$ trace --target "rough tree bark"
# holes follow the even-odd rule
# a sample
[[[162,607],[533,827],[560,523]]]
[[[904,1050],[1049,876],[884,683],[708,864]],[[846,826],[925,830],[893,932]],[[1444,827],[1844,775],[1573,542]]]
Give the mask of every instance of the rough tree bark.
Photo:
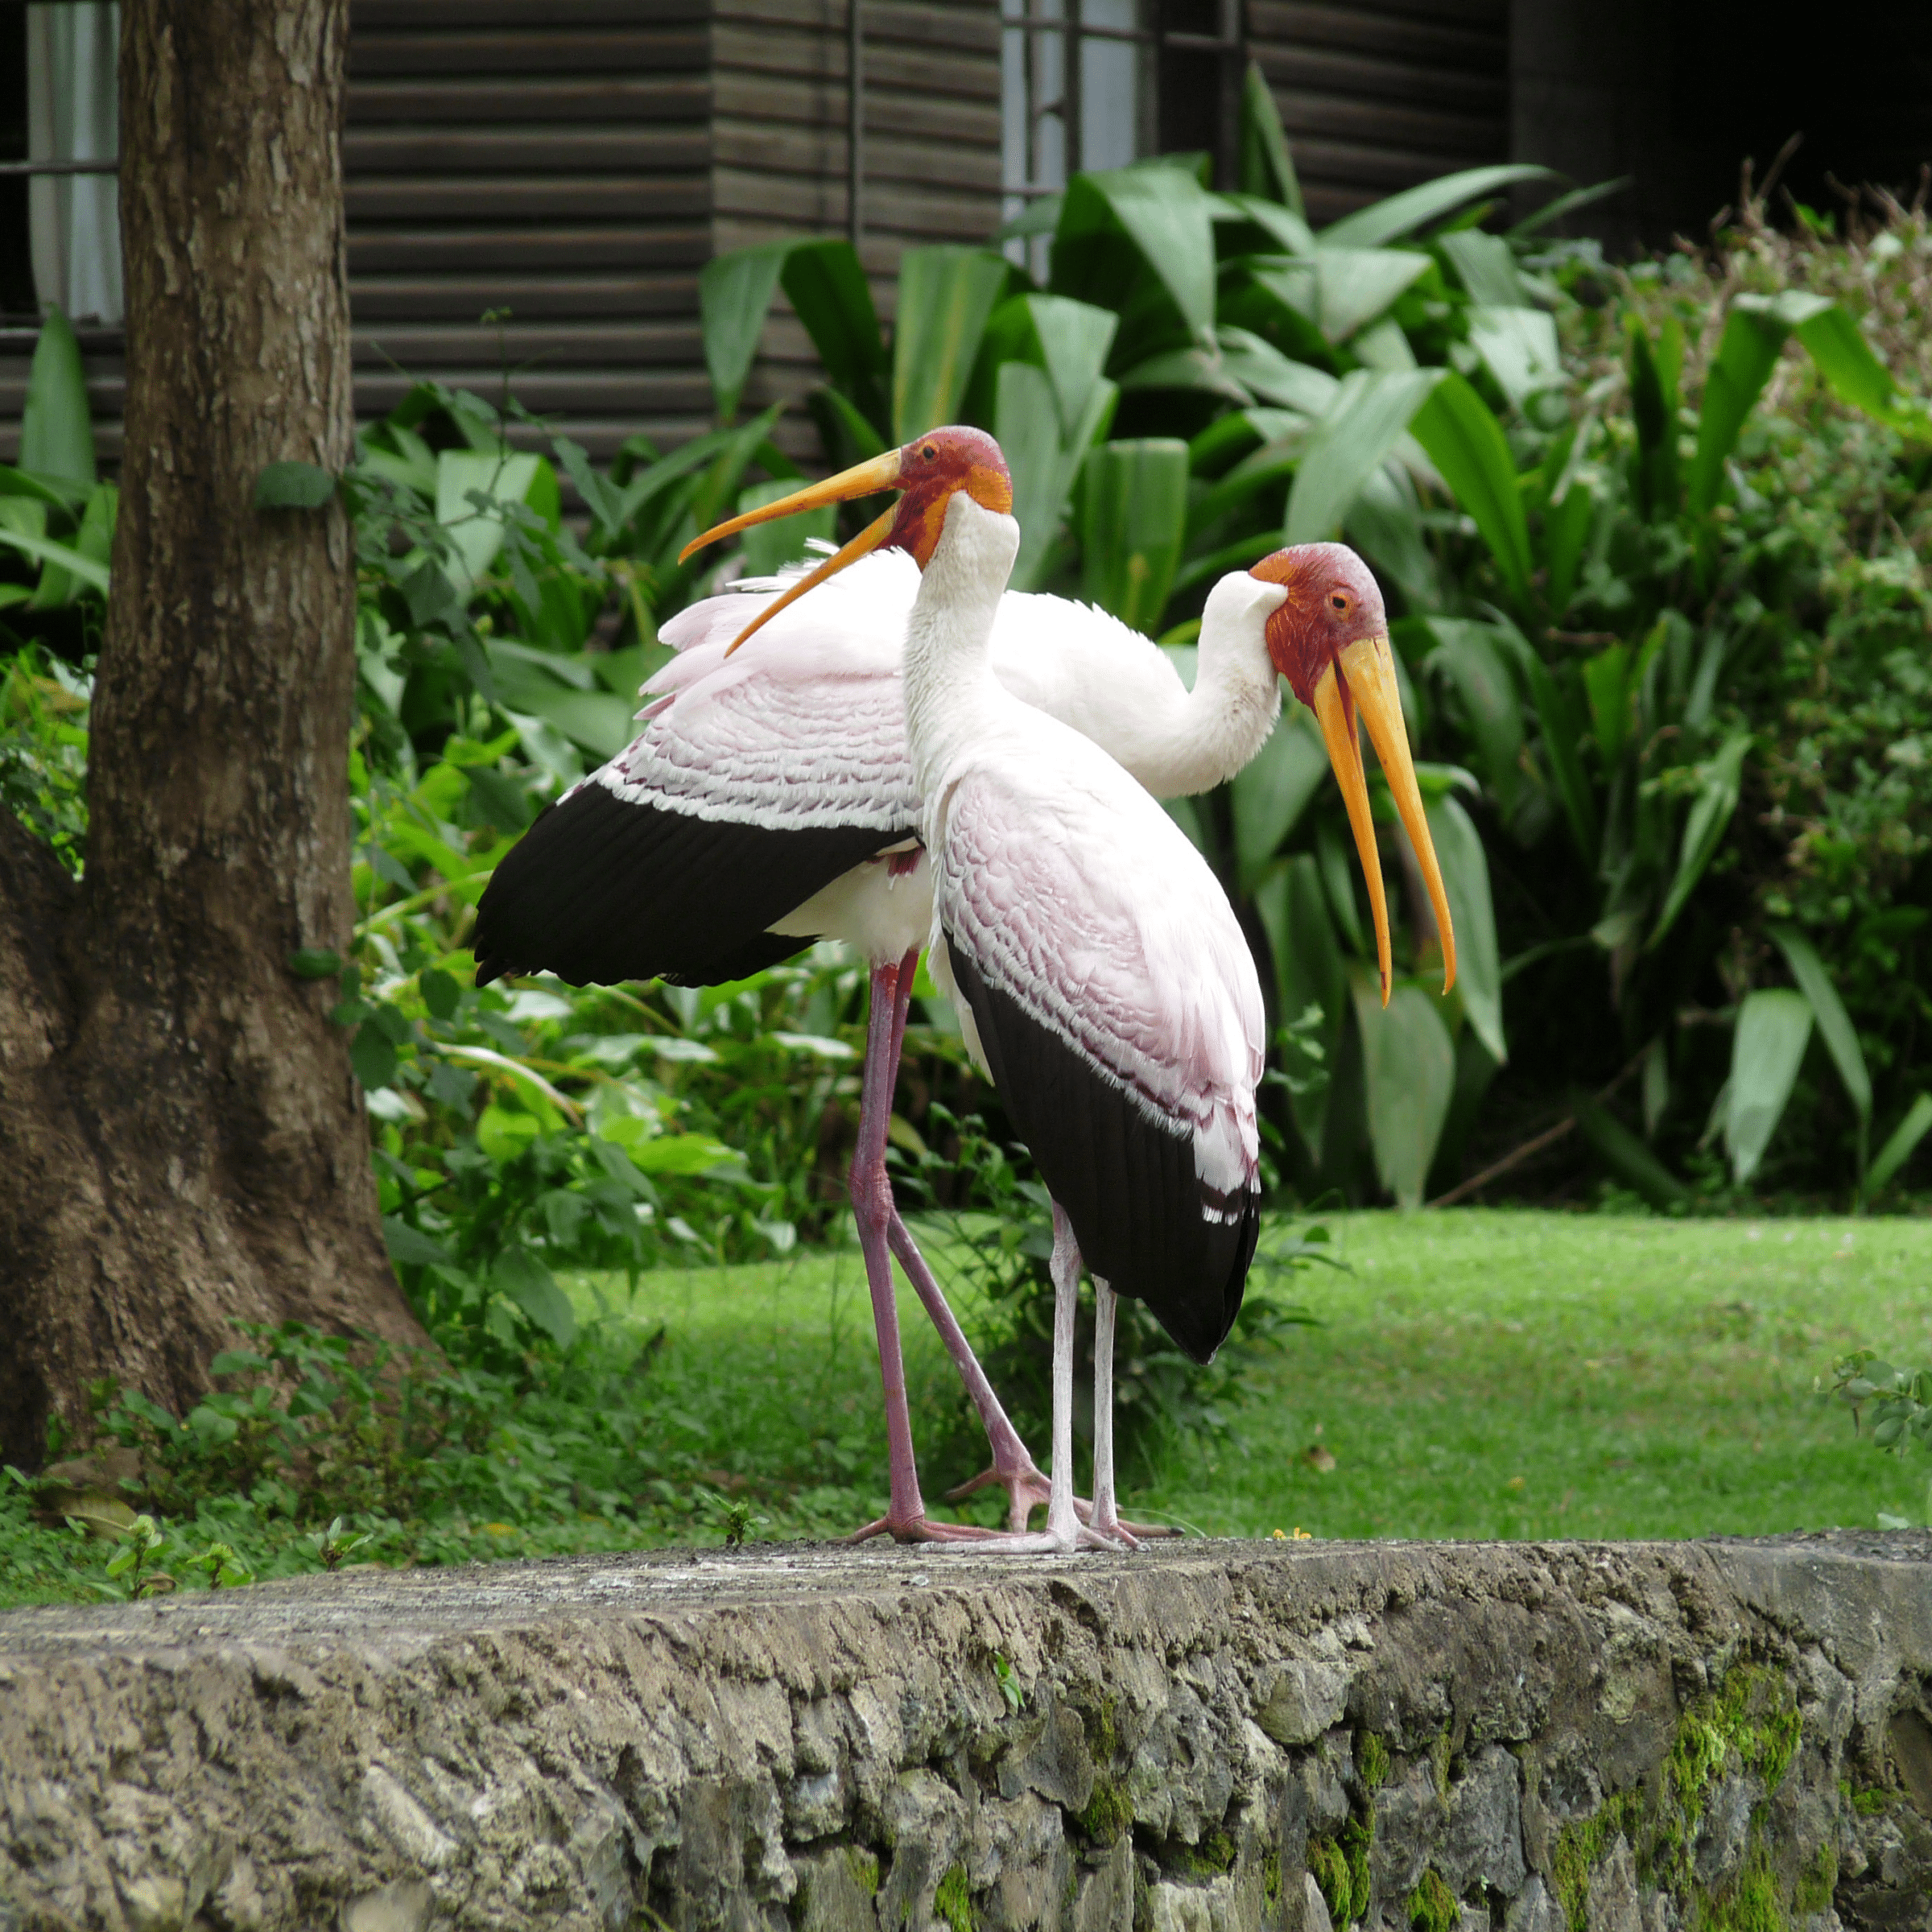
[[[353,436],[340,155],[348,0],[128,0],[122,10],[121,198],[130,345],[121,505],[93,717],[86,870],[78,887],[10,815],[0,811],[0,1451],[23,1463],[41,1459],[50,1415],[83,1421],[89,1382],[109,1376],[178,1410],[204,1387],[209,1356],[234,1341],[233,1320],[291,1319],[419,1340],[382,1248],[362,1110],[341,1031],[328,1022],[335,984],[297,980],[286,964],[295,947],[346,947],[351,925],[346,753],[354,677],[353,539],[342,510],[258,511],[253,488],[266,463],[301,459],[340,472]]]

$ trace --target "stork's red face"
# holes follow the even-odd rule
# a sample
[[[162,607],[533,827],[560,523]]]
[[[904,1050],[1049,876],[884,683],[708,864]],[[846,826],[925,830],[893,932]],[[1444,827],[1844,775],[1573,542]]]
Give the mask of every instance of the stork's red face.
[[[1387,621],[1380,588],[1361,557],[1344,544],[1320,542],[1278,551],[1252,567],[1250,574],[1261,581],[1282,584],[1288,593],[1280,608],[1266,620],[1265,636],[1270,657],[1300,701],[1313,708],[1315,687],[1323,673],[1336,663],[1345,649],[1358,642],[1387,638]]]
[[[1270,658],[1294,692],[1316,715],[1347,807],[1368,886],[1375,927],[1383,1003],[1389,998],[1392,963],[1385,899],[1356,721],[1357,712],[1366,727],[1420,865],[1438,924],[1444,955],[1446,993],[1456,976],[1455,939],[1446,894],[1411,758],[1381,595],[1373,574],[1352,549],[1324,542],[1278,550],[1252,568],[1252,576],[1287,590],[1282,605],[1266,621],[1265,634]]]
[[[903,490],[888,533],[877,547],[904,549],[923,568],[930,560],[943,530],[947,507],[953,494],[963,489],[983,507],[1003,515],[1012,513],[1012,485],[1005,458],[993,437],[976,428],[960,426],[934,430],[877,461],[896,468],[891,485]],[[847,490],[848,496],[868,493],[862,485]],[[844,474],[856,478],[868,465]]]
[[[923,570],[932,556],[943,529],[947,507],[954,495],[964,490],[983,507],[1002,515],[1012,512],[1010,474],[996,440],[983,431],[967,426],[935,428],[903,446],[714,527],[684,547],[680,561],[700,548],[750,526],[826,504],[861,498],[893,489],[903,492],[898,503],[762,612],[729,647],[733,650],[781,609],[863,555],[879,548],[899,548],[910,553]]]

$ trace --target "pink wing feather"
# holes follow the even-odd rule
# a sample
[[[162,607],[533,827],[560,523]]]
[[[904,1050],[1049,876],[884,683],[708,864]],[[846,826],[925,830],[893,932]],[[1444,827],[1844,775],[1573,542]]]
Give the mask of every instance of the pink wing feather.
[[[906,753],[900,677],[906,609],[917,586],[917,565],[894,553],[877,568],[856,568],[800,600],[728,658],[728,647],[770,596],[733,595],[710,598],[669,620],[661,634],[679,653],[652,678],[640,737],[589,778],[619,797],[704,818],[804,828],[819,825],[910,828],[918,806]]]
[[[1105,797],[1078,786],[1028,787],[1024,769],[970,770],[954,786],[946,806],[943,859],[935,868],[936,912],[954,944],[970,955],[980,976],[1065,1039],[1108,1081],[1132,1094],[1145,1114],[1170,1132],[1191,1134],[1201,1181],[1224,1194],[1254,1185],[1258,1151],[1253,1093],[1263,1068],[1264,1009],[1251,953],[1218,883],[1170,819],[1137,788],[1108,786]]]

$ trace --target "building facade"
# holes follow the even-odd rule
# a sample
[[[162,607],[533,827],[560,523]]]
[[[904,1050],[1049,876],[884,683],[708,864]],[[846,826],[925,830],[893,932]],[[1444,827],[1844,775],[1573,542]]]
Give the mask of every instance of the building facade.
[[[698,271],[714,252],[781,236],[852,235],[884,304],[902,249],[923,242],[985,242],[1032,196],[1058,188],[1074,168],[1115,165],[1154,152],[1205,150],[1230,166],[1241,79],[1252,58],[1272,84],[1317,222],[1434,174],[1505,157],[1509,147],[1508,0],[352,0],[349,97],[344,147],[358,413],[380,415],[421,374],[495,394],[507,381],[521,402],[604,459],[634,434],[673,444],[708,424],[710,400],[698,325]],[[118,311],[101,293],[118,286],[109,153],[114,7],[100,0],[0,1],[0,460],[13,457],[43,287],[72,292],[105,459],[115,456],[125,350]],[[782,312],[774,315],[750,400],[801,394],[815,378],[809,342]],[[792,412],[785,436],[803,456],[814,444],[803,412]]]

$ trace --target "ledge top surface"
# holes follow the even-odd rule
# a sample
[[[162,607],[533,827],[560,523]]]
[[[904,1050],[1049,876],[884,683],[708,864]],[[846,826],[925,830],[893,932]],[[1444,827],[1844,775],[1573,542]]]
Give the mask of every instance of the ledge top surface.
[[[753,1609],[767,1615],[911,1591],[1029,1595],[1038,1589],[1161,1589],[1164,1582],[1246,1584],[1270,1594],[1302,1584],[1316,1597],[1383,1582],[1406,1595],[1431,1581],[1465,1589],[1483,1574],[1575,1574],[1627,1568],[1712,1568],[1734,1575],[1924,1566],[1932,1597],[1932,1532],[1835,1530],[1761,1539],[1717,1538],[1672,1542],[1448,1542],[1185,1539],[1119,1555],[1095,1553],[1064,1558],[976,1555],[970,1549],[774,1542],[732,1550],[676,1548],[434,1568],[359,1569],[279,1580],[225,1592],[183,1591],[131,1604],[44,1606],[0,1614],[0,1660],[190,1650],[244,1644],[353,1646],[385,1640],[423,1641],[567,1619],[685,1619]]]

